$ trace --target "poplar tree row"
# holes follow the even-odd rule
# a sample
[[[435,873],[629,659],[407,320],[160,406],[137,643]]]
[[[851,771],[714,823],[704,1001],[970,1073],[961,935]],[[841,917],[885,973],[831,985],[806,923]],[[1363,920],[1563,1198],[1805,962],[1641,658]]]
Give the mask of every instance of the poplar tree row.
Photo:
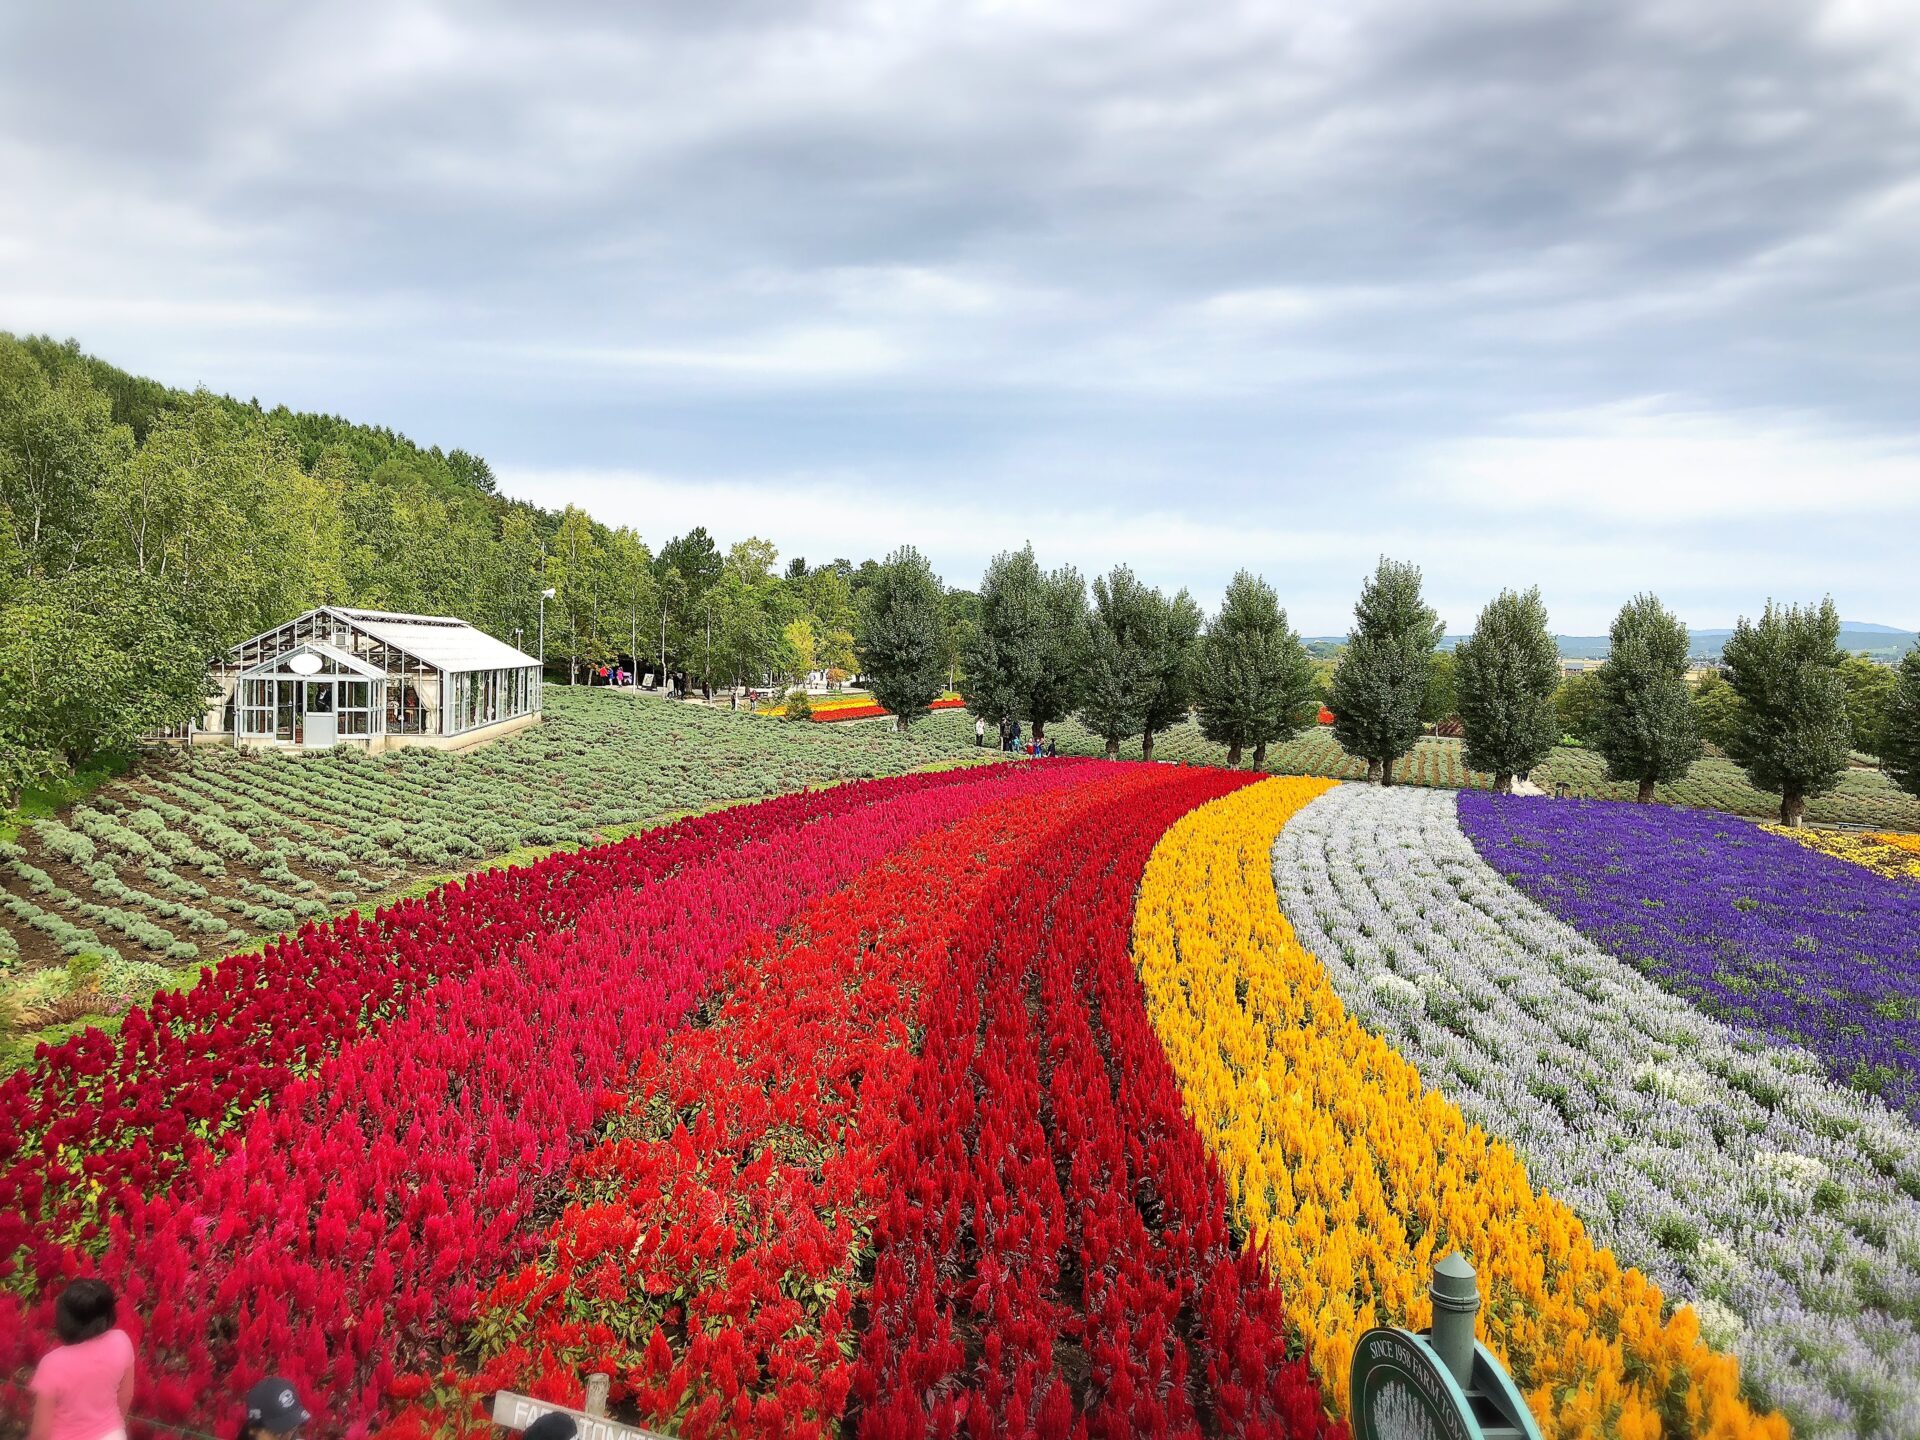
[[[1232,579],[1218,614],[1207,620],[1184,589],[1168,597],[1121,566],[1087,586],[1073,566],[1043,571],[1030,546],[997,556],[987,569],[961,648],[962,696],[970,712],[992,724],[1016,719],[1042,740],[1047,726],[1072,715],[1103,742],[1109,758],[1136,736],[1150,760],[1155,736],[1192,716],[1205,737],[1226,747],[1228,765],[1264,765],[1267,749],[1314,723],[1320,702],[1311,660],[1269,584],[1244,570]],[[1650,594],[1625,604],[1610,628],[1610,655],[1593,676],[1583,731],[1614,781],[1633,784],[1641,802],[1683,777],[1704,752],[1702,715],[1710,716],[1715,739],[1758,788],[1781,795],[1781,823],[1800,825],[1809,799],[1832,790],[1846,770],[1853,739],[1835,606],[1766,606],[1759,620],[1740,619],[1717,671],[1697,691],[1689,677],[1690,636],[1685,625]],[[1350,633],[1325,697],[1337,742],[1384,785],[1424,731],[1443,622],[1423,597],[1419,568],[1384,558],[1362,587]],[[1467,767],[1492,775],[1495,791],[1510,792],[1562,739],[1560,662],[1540,592],[1535,588],[1496,595],[1454,652],[1451,679]],[[860,659],[878,698],[905,723],[925,712],[941,683],[933,619],[939,612],[940,582],[910,547],[888,558],[862,609]],[[1897,667],[1880,732],[1882,765],[1896,784],[1920,795],[1920,650]]]

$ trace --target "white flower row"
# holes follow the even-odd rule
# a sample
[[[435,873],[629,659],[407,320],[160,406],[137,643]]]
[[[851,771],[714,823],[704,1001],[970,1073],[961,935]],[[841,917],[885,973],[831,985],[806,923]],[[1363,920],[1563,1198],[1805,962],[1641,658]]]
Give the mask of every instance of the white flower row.
[[[1486,865],[1459,827],[1452,794],[1345,785],[1328,792],[1291,820],[1275,845],[1275,880],[1284,911],[1358,1020],[1388,1040],[1470,1119],[1514,1146],[1536,1184],[1565,1200],[1622,1262],[1639,1267],[1674,1301],[1692,1303],[1707,1341],[1738,1356],[1751,1398],[1786,1413],[1797,1435],[1920,1436],[1920,1130],[1875,1102],[1832,1086],[1810,1054],[1738,1032],[1705,1016],[1548,914]]]

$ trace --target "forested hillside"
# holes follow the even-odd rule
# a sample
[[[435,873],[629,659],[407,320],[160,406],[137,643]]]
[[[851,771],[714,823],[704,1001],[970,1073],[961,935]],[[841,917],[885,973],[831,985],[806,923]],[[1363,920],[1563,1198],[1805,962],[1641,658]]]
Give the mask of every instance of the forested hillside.
[[[651,549],[633,529],[607,527],[574,506],[555,512],[499,495],[485,460],[459,449],[424,448],[393,430],[211,394],[170,389],[82,353],[75,343],[0,333],[0,810],[22,791],[199,713],[206,660],[226,646],[318,603],[464,616],[496,636],[534,648],[543,588],[555,591],[545,610],[548,657],[575,672],[616,658],[666,660],[672,669],[720,680],[852,665],[853,598],[871,565],[790,563],[780,575],[771,543],[748,539],[723,555],[702,528]]]

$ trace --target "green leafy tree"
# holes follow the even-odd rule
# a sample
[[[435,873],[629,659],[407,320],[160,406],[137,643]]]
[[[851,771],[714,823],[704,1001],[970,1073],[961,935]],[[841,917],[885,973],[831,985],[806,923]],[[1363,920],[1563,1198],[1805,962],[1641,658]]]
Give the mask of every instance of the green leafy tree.
[[[1420,717],[1426,724],[1437,724],[1456,717],[1458,709],[1457,658],[1453,652],[1437,651],[1429,657],[1427,683],[1420,709]]]
[[[1067,716],[1077,702],[1088,638],[1086,587],[1077,571],[1070,566],[1043,573],[1029,545],[1017,552],[1003,552],[990,563],[980,590],[980,621],[967,649],[961,691],[970,712],[993,723],[1009,717],[1029,722],[1035,741],[1043,738],[1045,725]]]
[[[1094,603],[1089,625],[1079,712],[1081,724],[1104,741],[1107,759],[1117,758],[1121,742],[1145,731],[1148,703],[1156,686],[1167,641],[1168,605],[1164,595],[1140,581],[1124,564],[1093,582]]]
[[[1769,601],[1758,623],[1741,618],[1722,652],[1728,681],[1743,702],[1727,748],[1758,789],[1781,793],[1780,824],[1797,827],[1802,823],[1808,799],[1831,790],[1845,771],[1852,739],[1838,645],[1839,617],[1830,597],[1816,607],[1779,607]]]
[[[1205,621],[1199,606],[1184,588],[1166,603],[1166,628],[1151,678],[1144,711],[1142,736],[1143,760],[1152,761],[1156,735],[1187,719],[1192,710],[1197,671],[1199,638]],[[1264,761],[1264,743],[1256,743],[1256,751]]]
[[[1247,747],[1252,747],[1255,768],[1264,763],[1267,744],[1298,732],[1307,722],[1315,698],[1312,668],[1302,642],[1290,626],[1272,588],[1262,578],[1240,570],[1227,587],[1219,613],[1209,622],[1195,652],[1193,693],[1202,735],[1228,748],[1227,765],[1237,768]]]
[[[1586,671],[1566,677],[1555,690],[1554,703],[1556,721],[1562,734],[1582,743],[1592,743],[1601,702],[1599,677],[1597,671]]]
[[[1374,575],[1365,582],[1355,610],[1356,622],[1336,671],[1329,703],[1335,715],[1334,735],[1344,750],[1369,762],[1368,778],[1391,785],[1393,762],[1412,749],[1422,729],[1421,712],[1430,676],[1430,658],[1444,633],[1444,624],[1421,596],[1421,572],[1415,566],[1382,558]]]
[[[1639,803],[1651,802],[1657,784],[1681,781],[1702,752],[1698,715],[1686,679],[1691,640],[1686,626],[1651,594],[1641,594],[1623,607],[1611,625],[1609,658],[1593,676],[1597,705],[1587,737],[1606,760],[1609,779],[1636,783]]]
[[[1880,755],[1886,774],[1908,793],[1920,795],[1920,649],[1908,651],[1896,668],[1895,686],[1889,698],[1883,723]]]
[[[595,666],[609,659],[611,648],[601,626],[606,569],[603,545],[588,514],[576,506],[566,507],[548,562],[547,578],[557,593],[548,608],[549,643],[558,642],[558,647],[567,658],[569,684],[577,684],[581,668]]]
[[[1702,673],[1694,687],[1691,702],[1698,730],[1703,741],[1724,753],[1730,752],[1742,709],[1741,699],[1720,668],[1714,668]]]
[[[1553,701],[1561,677],[1557,649],[1537,586],[1523,592],[1503,591],[1483,608],[1473,632],[1456,650],[1458,705],[1465,741],[1463,758],[1469,767],[1494,774],[1494,792],[1511,794],[1515,777],[1524,777],[1549,754],[1561,733]]]
[[[878,702],[891,712],[900,732],[927,714],[946,677],[941,586],[925,556],[909,545],[891,552],[862,596],[858,626],[858,658],[868,685]]]
[[[958,691],[961,667],[965,655],[979,629],[980,605],[979,596],[973,591],[949,589],[943,592],[942,615],[942,651],[946,672],[948,689]]]
[[[1858,655],[1849,655],[1841,662],[1840,671],[1846,694],[1846,706],[1854,749],[1877,758],[1881,752],[1888,709],[1897,685],[1895,667],[1878,663]]]
[[[218,648],[205,631],[181,616],[157,580],[131,571],[98,569],[33,586],[0,614],[0,744],[37,765],[49,756],[74,769],[100,754],[130,751],[142,736],[199,718],[209,695],[206,666]]]
[[[114,421],[109,397],[95,389],[84,366],[62,362],[50,376],[31,348],[0,334],[0,502],[15,526],[14,545],[30,574],[53,577],[71,572],[79,563],[94,526],[94,505],[133,454],[131,429]]]

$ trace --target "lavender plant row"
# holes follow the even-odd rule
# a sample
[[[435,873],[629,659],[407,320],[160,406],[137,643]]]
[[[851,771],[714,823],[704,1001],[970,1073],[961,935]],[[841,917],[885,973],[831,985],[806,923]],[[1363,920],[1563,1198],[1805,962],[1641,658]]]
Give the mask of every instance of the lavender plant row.
[[[1718,1018],[1806,1048],[1821,1057],[1832,1077],[1920,1118],[1920,887],[1848,864],[1724,815],[1665,807],[1474,794],[1460,800],[1460,822],[1487,861],[1564,921]]]
[[[1460,827],[1451,794],[1339,786],[1292,819],[1275,844],[1275,881],[1285,913],[1357,1018],[1396,1047],[1469,1118],[1514,1146],[1535,1182],[1571,1204],[1599,1241],[1697,1312],[1707,1341],[1738,1355],[1753,1400],[1785,1412],[1798,1435],[1920,1436],[1920,1130],[1878,1104],[1831,1084],[1814,1058],[1796,1047],[1760,1042],[1693,1009],[1534,904],[1483,861]]]

